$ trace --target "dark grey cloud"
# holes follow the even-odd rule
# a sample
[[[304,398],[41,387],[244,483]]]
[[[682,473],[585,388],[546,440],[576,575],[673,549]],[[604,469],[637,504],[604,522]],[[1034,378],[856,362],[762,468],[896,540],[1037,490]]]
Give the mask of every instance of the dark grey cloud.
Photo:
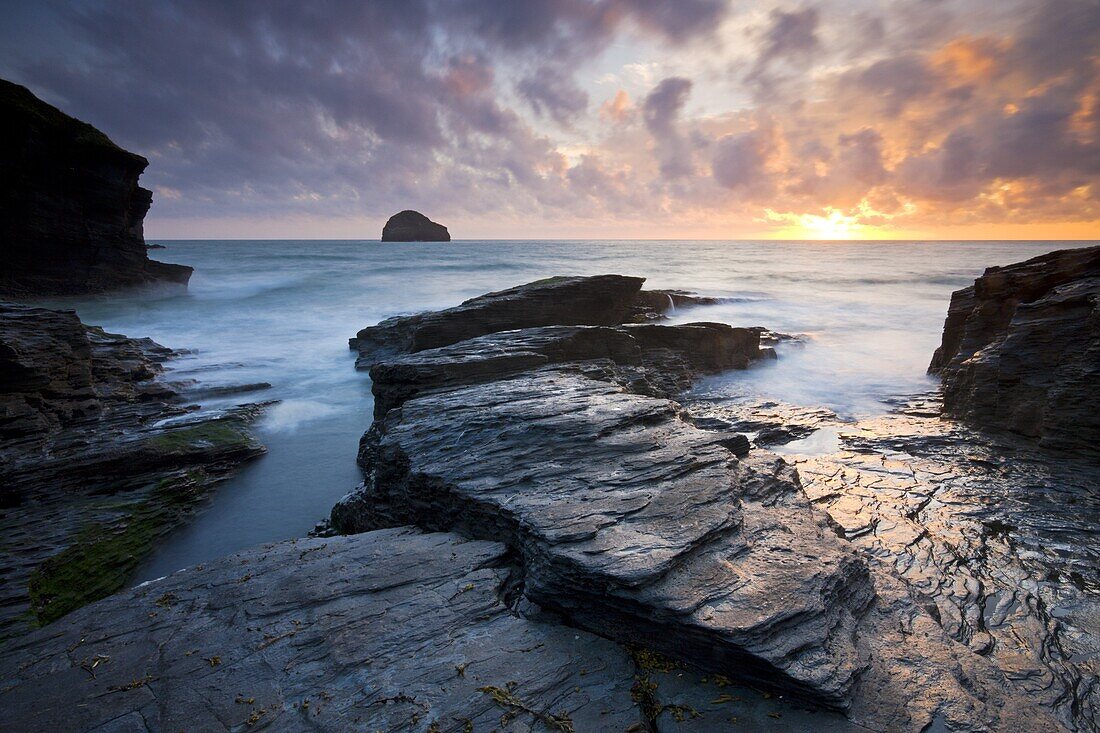
[[[725,136],[716,143],[712,166],[713,177],[719,185],[736,193],[743,198],[755,198],[772,195],[776,187],[776,176],[774,171],[769,170],[769,162],[776,151],[777,132],[770,124],[743,133]]]
[[[587,93],[580,89],[569,71],[557,67],[542,66],[531,75],[521,80],[517,85],[517,91],[531,106],[537,114],[548,116],[563,125],[569,125],[579,114],[587,109],[589,100]]]
[[[576,66],[601,51],[625,22],[672,44],[712,31],[726,4],[712,0],[691,0],[672,13],[665,4],[641,0],[407,0],[264,2],[259,0],[138,3],[107,1],[93,4],[51,4],[51,20],[65,29],[65,44],[0,53],[0,70],[153,160],[144,181],[181,197],[158,196],[157,214],[210,216],[290,211],[376,213],[438,197],[457,207],[495,200],[519,187],[536,200],[550,200],[543,172],[558,164],[553,149],[501,101],[498,69],[525,65],[537,70],[518,82],[517,91],[535,110],[564,124],[587,107],[587,97],[572,78]]]
[[[693,84],[690,80],[682,77],[670,77],[663,80],[646,96],[641,107],[643,119],[656,144],[662,175],[670,180],[689,174],[692,170],[692,145],[688,138],[679,128],[680,117],[690,95]]]
[[[755,61],[746,77],[746,81],[757,88],[758,94],[771,98],[777,94],[777,88],[785,80],[784,75],[776,68],[783,65],[801,67],[811,60],[823,48],[817,34],[821,15],[816,7],[807,7],[800,10],[787,11],[776,9],[771,11],[768,24],[760,33],[760,47]]]

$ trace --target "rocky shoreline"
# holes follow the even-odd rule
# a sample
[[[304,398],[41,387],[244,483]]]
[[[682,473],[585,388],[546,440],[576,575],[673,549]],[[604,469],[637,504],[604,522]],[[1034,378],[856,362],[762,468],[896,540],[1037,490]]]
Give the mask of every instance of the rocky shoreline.
[[[0,667],[0,728],[89,730],[257,729],[474,731],[496,729],[539,730],[715,731],[780,726],[793,731],[1088,730],[1095,676],[1079,663],[1074,669],[1075,703],[1058,694],[1070,667],[1044,682],[1002,653],[1001,645],[1027,627],[986,623],[979,635],[965,605],[952,606],[949,593],[930,594],[903,550],[924,545],[884,532],[892,514],[882,512],[871,532],[858,529],[867,509],[854,509],[830,484],[858,467],[796,457],[800,471],[760,445],[790,441],[780,409],[715,412],[691,388],[703,376],[768,361],[779,334],[712,323],[660,325],[657,297],[643,295],[641,277],[554,278],[473,299],[453,309],[393,319],[360,331],[351,343],[372,379],[376,420],[359,446],[365,482],[332,509],[331,527],[347,536],[297,540],[267,546],[179,573],[91,605],[10,644]],[[791,423],[821,430],[824,416],[786,414]],[[61,709],[46,702],[61,689],[72,704]],[[872,468],[865,464],[845,480],[858,486]],[[930,533],[928,552],[947,552]],[[638,304],[648,298],[653,310],[638,318]],[[925,563],[948,583],[949,569]],[[1014,615],[1007,597],[1001,621]]]
[[[199,385],[168,381],[162,373],[176,353],[148,339],[131,339],[82,324],[75,313],[0,302],[0,508],[5,540],[0,549],[0,588],[0,636],[11,636],[56,620],[72,610],[124,588],[140,561],[154,549],[158,541],[192,515],[215,486],[242,463],[264,452],[248,428],[264,405],[251,403],[227,410],[202,410],[192,399],[202,396]]]

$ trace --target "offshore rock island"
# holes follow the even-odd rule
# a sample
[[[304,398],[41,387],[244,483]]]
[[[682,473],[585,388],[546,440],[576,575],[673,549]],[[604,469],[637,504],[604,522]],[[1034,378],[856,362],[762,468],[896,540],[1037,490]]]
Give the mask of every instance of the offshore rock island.
[[[450,242],[450,235],[446,227],[431,220],[419,212],[411,210],[404,210],[392,216],[385,224],[382,232],[381,241],[386,242]]]
[[[718,414],[687,392],[705,375],[768,364],[783,334],[706,322],[665,325],[659,321],[667,299],[642,290],[642,277],[556,277],[475,298],[451,309],[397,317],[360,331],[351,341],[375,394],[375,422],[359,444],[364,483],[333,507],[327,535],[256,548],[119,594],[10,642],[0,666],[0,727],[32,730],[98,730],[106,724],[144,730],[252,728],[343,730],[728,731],[780,721],[791,730],[851,731],[988,730],[1059,731],[1073,720],[1085,731],[1095,706],[1092,662],[1044,659],[1056,676],[1038,686],[998,649],[998,628],[964,634],[946,597],[928,595],[927,581],[900,562],[910,544],[892,545],[884,503],[872,534],[857,529],[843,495],[820,488],[830,477],[827,461],[790,463],[761,447],[770,408]],[[1035,603],[1022,598],[1001,618],[1018,638],[1038,632],[1023,625]],[[918,456],[937,444],[916,442],[911,477],[924,474]],[[833,470],[832,478],[876,470],[869,464]],[[789,413],[791,421],[827,423],[827,416]],[[950,585],[950,570],[929,563],[925,570]],[[70,705],[48,704],[62,686]]]

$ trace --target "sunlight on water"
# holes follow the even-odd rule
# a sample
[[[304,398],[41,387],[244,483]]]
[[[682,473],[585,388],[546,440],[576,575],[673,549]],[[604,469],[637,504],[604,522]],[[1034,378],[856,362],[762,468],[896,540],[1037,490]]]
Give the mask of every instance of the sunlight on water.
[[[729,395],[756,394],[798,405],[827,407],[846,417],[883,412],[883,399],[929,388],[924,371],[938,341],[951,291],[969,284],[986,266],[1014,262],[1059,247],[1054,243],[513,242],[454,242],[450,244],[382,244],[378,242],[207,242],[167,242],[154,258],[196,267],[187,294],[136,295],[53,302],[77,310],[84,321],[132,336],[148,336],[168,346],[194,351],[175,361],[171,378],[198,380],[208,386],[257,382],[271,382],[272,389],[247,395],[246,400],[281,400],[257,426],[269,452],[221,487],[209,510],[170,539],[140,574],[139,581],[262,542],[302,535],[360,480],[354,461],[359,437],[370,424],[372,404],[368,377],[355,371],[346,340],[359,329],[391,315],[449,306],[478,294],[553,275],[616,273],[647,276],[647,287],[684,289],[734,298],[735,302],[713,307],[676,310],[671,321],[711,320],[809,335],[806,344],[783,346],[778,363],[709,381],[710,388]]]

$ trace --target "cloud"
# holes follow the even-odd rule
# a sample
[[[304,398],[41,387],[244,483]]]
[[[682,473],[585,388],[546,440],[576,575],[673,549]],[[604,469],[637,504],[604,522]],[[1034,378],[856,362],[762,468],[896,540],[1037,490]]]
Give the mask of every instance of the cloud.
[[[771,95],[774,91],[773,87],[783,81],[782,75],[776,71],[776,66],[784,63],[790,66],[800,67],[811,60],[822,47],[818,34],[820,18],[819,11],[814,6],[795,11],[772,10],[769,16],[769,24],[760,34],[761,44],[756,60],[745,79],[762,94]]]
[[[256,0],[75,3],[58,0],[10,16],[23,29],[0,28],[0,71],[152,160],[143,182],[157,192],[150,221],[195,219],[266,222],[289,216],[382,218],[400,208],[422,207],[439,216],[525,221],[524,232],[544,221],[617,216],[636,222],[766,222],[765,208],[786,222],[834,215],[891,226],[934,227],[953,222],[1020,222],[1100,218],[1100,19],[1095,0],[1006,0],[993,11],[979,0],[883,4],[819,0],[740,4],[714,0],[530,0],[388,0],[274,4]]]
[[[646,97],[641,108],[644,121],[655,142],[660,160],[660,169],[663,176],[670,179],[686,176],[692,171],[691,148],[689,141],[679,128],[678,122],[692,89],[692,82],[688,79],[680,77],[670,77],[661,81]]]
[[[588,107],[588,94],[578,87],[570,73],[562,69],[543,65],[534,74],[523,79],[517,84],[517,91],[532,107],[540,115],[545,114],[563,125],[568,125]]]
[[[712,163],[712,175],[719,185],[745,198],[762,198],[770,196],[775,192],[777,182],[773,164],[779,153],[780,142],[778,130],[770,123],[759,128],[738,134],[728,135],[718,140]]]

